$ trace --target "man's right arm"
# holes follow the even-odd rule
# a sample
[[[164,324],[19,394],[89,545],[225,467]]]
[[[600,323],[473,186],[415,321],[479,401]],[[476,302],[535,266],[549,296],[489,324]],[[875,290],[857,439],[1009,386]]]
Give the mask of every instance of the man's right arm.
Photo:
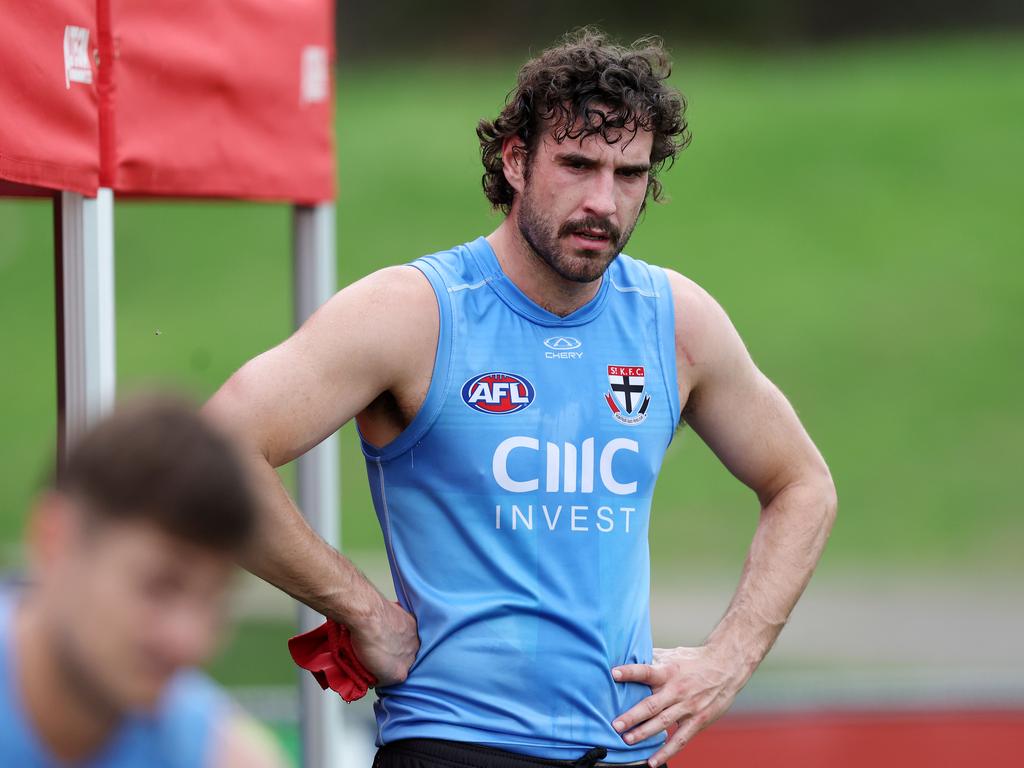
[[[357,655],[383,685],[403,680],[419,648],[414,617],[387,600],[348,559],[331,547],[310,527],[284,489],[275,469],[310,450],[385,392],[399,390],[431,371],[438,334],[437,304],[428,281],[413,267],[392,267],[373,274],[340,291],[313,314],[288,340],[245,363],[204,406],[204,412],[234,437],[243,453],[262,510],[257,533],[242,560],[242,566],[319,612],[349,626]]]

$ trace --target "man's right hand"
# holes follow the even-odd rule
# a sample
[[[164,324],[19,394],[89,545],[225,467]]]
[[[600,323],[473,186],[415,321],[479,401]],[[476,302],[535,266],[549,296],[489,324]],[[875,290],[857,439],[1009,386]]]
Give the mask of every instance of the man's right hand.
[[[380,607],[374,619],[349,626],[354,651],[358,659],[377,679],[377,688],[405,681],[419,649],[416,618],[397,603],[381,600]]]

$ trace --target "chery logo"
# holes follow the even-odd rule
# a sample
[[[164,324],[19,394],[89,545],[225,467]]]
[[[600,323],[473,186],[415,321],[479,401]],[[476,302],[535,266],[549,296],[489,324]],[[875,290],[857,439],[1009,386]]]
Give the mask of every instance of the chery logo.
[[[544,340],[544,345],[550,349],[564,351],[577,349],[583,345],[577,338],[562,336],[555,336]]]
[[[544,345],[549,351],[545,351],[545,358],[550,359],[578,359],[583,357],[583,352],[576,351],[582,346],[582,342],[577,338],[565,336],[553,336],[544,340]]]

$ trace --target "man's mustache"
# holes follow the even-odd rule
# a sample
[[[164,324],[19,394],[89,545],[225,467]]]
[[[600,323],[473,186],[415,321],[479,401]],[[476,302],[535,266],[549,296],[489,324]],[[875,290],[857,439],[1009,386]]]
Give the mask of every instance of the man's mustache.
[[[597,232],[606,236],[610,239],[612,243],[618,243],[621,235],[621,231],[608,220],[594,217],[585,218],[567,222],[560,227],[558,234],[561,237],[586,231]]]

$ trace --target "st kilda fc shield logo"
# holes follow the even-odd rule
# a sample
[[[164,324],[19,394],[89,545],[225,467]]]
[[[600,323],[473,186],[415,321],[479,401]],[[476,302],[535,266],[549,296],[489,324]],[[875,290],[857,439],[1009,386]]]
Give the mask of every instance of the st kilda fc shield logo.
[[[631,426],[638,424],[645,420],[650,402],[650,395],[645,392],[645,372],[643,366],[610,366],[608,368],[608,377],[611,391],[605,393],[605,398],[614,418],[624,424]]]

